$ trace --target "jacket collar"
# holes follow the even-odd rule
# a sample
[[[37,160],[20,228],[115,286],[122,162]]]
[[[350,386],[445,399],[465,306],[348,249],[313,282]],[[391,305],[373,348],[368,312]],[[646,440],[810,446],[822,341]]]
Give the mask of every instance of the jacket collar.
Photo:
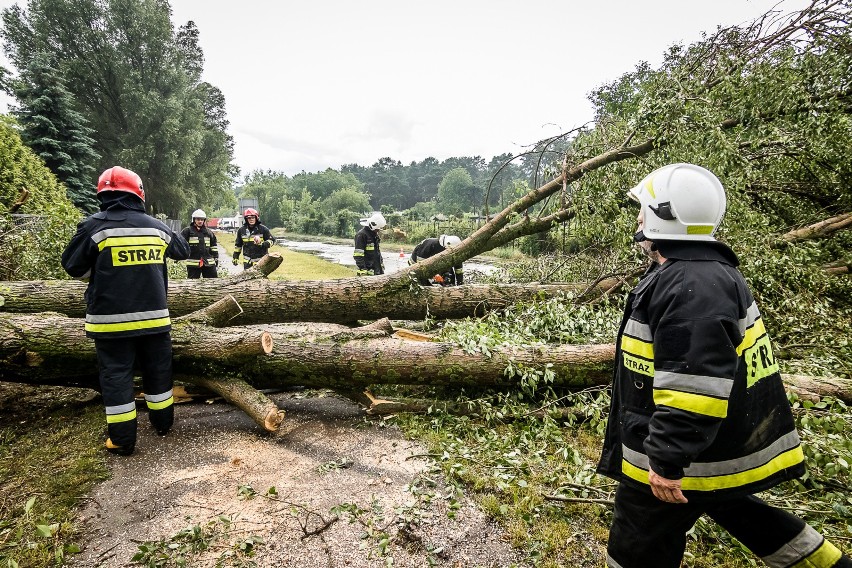
[[[718,241],[676,241],[660,240],[654,242],[659,251],[666,259],[696,261],[718,261],[735,267],[739,266],[739,261],[735,253],[726,245]]]
[[[100,203],[100,211],[104,212],[117,209],[127,209],[145,212],[144,202],[137,196],[126,192],[114,191],[103,191],[97,195]]]

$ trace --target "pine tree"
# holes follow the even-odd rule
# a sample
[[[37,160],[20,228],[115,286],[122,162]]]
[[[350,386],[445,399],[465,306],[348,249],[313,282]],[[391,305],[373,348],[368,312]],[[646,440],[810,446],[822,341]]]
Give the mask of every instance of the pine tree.
[[[66,187],[68,197],[77,207],[85,212],[93,212],[98,210],[94,181],[95,171],[94,165],[100,156],[93,150],[94,140],[91,135],[93,130],[89,128],[83,115],[75,109],[74,97],[66,87],[63,78],[49,63],[45,56],[37,56],[12,84],[13,91],[21,106],[12,110],[21,127],[21,139],[39,156],[43,159],[46,165]]]

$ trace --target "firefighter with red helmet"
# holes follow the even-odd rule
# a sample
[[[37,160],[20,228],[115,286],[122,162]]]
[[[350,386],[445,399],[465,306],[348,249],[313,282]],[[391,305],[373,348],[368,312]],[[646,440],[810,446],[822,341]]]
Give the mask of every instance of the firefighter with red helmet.
[[[190,247],[190,257],[185,261],[187,270],[187,278],[192,279],[217,277],[218,253],[217,240],[215,235],[206,225],[206,213],[201,209],[196,209],[191,216],[191,224],[182,230],[181,235],[188,243]]]
[[[242,252],[244,269],[248,269],[266,255],[269,249],[274,243],[274,239],[270,231],[265,225],[261,224],[257,210],[248,207],[243,214],[244,224],[237,232],[234,248],[232,261],[235,266],[239,263],[240,252]]]
[[[159,435],[165,435],[173,425],[171,320],[167,306],[167,269],[165,259],[184,260],[190,255],[186,240],[163,223],[145,213],[145,195],[141,179],[134,171],[117,166],[102,172],[96,189],[101,211],[78,223],[77,231],[62,254],[62,266],[70,276],[88,282],[85,326],[86,336],[94,338],[99,368],[99,377],[108,426],[107,450],[118,455],[129,455],[134,452],[137,436],[137,418],[134,394],[134,363],[140,366],[150,422]]]

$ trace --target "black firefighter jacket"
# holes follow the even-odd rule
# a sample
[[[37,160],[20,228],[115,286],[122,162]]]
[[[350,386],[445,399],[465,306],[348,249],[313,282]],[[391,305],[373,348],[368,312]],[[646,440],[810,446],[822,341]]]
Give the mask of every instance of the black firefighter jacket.
[[[367,227],[363,227],[355,236],[355,243],[353,257],[358,269],[363,270],[372,270],[375,275],[379,275],[384,274],[384,267],[380,249],[380,237],[378,232],[371,230]]]
[[[439,239],[435,238],[427,238],[415,247],[409,260],[409,264],[413,264],[422,259],[426,259],[446,250],[445,248],[440,245]],[[464,272],[462,262],[457,265],[452,267],[442,275],[447,285],[462,285]]]
[[[233,259],[238,259],[241,250],[242,251],[244,263],[253,263],[265,256],[268,250],[275,242],[269,229],[258,221],[252,228],[246,222],[238,231],[235,240],[233,255]],[[254,243],[254,236],[259,236],[261,240],[259,245]]]
[[[87,336],[95,338],[130,337],[166,332],[170,330],[170,318],[167,306],[167,270],[165,259],[184,260],[189,256],[189,247],[186,241],[160,221],[145,214],[143,202],[129,193],[103,199],[100,211],[78,224],[77,231],[62,254],[62,266],[71,277],[88,281],[86,296],[87,307],[85,326]]]
[[[804,458],[790,408],[762,318],[738,266],[736,255],[723,243],[666,243],[656,243],[667,260],[663,265],[654,264],[630,294],[618,336],[611,411],[598,472],[618,480],[648,489],[648,467],[667,479],[682,479],[682,488],[688,499],[751,494],[804,474]]]
[[[218,263],[218,257],[217,240],[215,235],[205,224],[199,231],[193,223],[181,231],[181,236],[186,240],[189,245],[190,251],[189,256],[185,263],[187,266],[200,267],[215,267]]]

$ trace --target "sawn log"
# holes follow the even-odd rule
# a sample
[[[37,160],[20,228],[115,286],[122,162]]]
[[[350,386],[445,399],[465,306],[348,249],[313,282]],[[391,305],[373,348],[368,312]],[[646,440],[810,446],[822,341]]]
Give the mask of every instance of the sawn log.
[[[384,317],[394,320],[421,320],[427,317],[450,319],[484,315],[488,310],[500,309],[517,302],[562,295],[567,293],[597,295],[616,286],[620,281],[612,277],[591,286],[584,284],[499,284],[446,287],[423,286],[397,275],[349,278],[318,281],[275,281],[262,278],[260,273],[215,279],[175,280],[169,282],[168,299],[170,313],[177,316],[197,311],[229,294],[239,301],[243,312],[232,321],[232,325],[239,325],[302,321],[350,324],[359,320],[375,320]],[[84,317],[86,308],[84,300],[85,283],[65,280],[45,280],[41,281],[0,281],[0,313],[25,313],[54,312],[76,318]]]
[[[293,386],[325,387],[344,392],[358,391],[374,384],[441,385],[523,388],[524,370],[551,368],[555,386],[578,388],[607,384],[610,380],[615,350],[614,345],[546,345],[517,348],[494,349],[489,355],[468,352],[450,343],[406,340],[389,335],[393,330],[386,319],[356,330],[336,324],[283,324],[218,328],[194,321],[178,320],[173,331],[175,373],[190,379],[236,378],[248,381],[254,388],[279,388]],[[41,313],[28,315],[0,314],[0,380],[36,384],[91,386],[98,383],[93,343],[83,336],[83,321],[54,314]],[[814,378],[786,377],[804,396],[828,394],[852,403],[852,384],[847,380]],[[261,345],[263,334],[269,334],[271,350],[267,353]]]

